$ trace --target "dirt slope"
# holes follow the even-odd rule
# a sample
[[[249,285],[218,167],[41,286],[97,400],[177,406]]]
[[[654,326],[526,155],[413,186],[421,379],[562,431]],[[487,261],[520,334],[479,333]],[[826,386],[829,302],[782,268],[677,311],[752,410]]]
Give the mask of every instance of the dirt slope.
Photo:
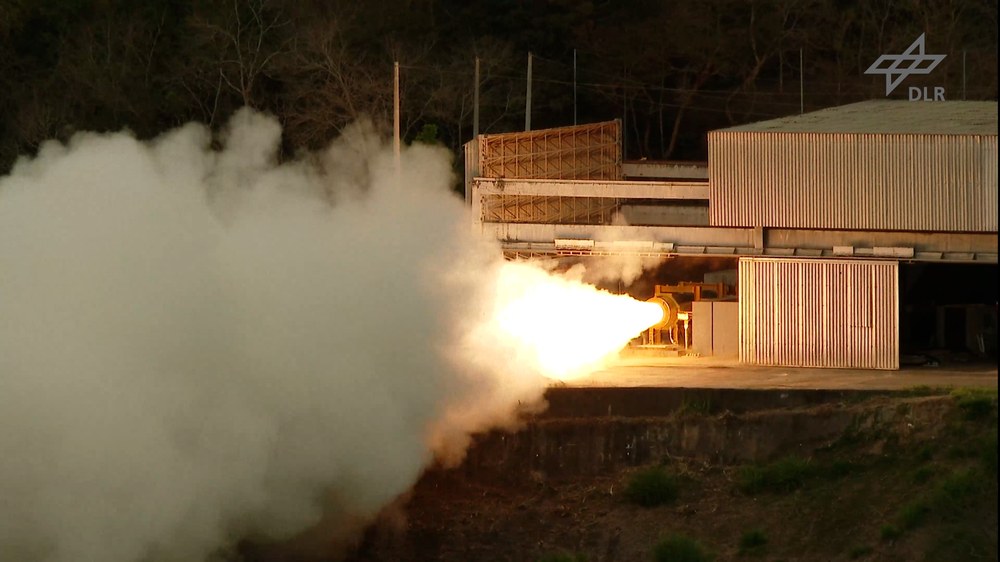
[[[479,561],[585,560],[595,562],[655,560],[653,550],[664,536],[679,534],[696,539],[707,559],[792,561],[833,560],[997,560],[996,393],[971,391],[933,396],[913,396],[914,392],[791,409],[710,414],[691,408],[657,419],[550,419],[536,422],[515,436],[483,436],[464,465],[454,470],[429,470],[410,495],[369,531],[349,561]],[[635,475],[656,466],[676,485],[676,498],[654,507],[637,506],[625,492]],[[593,455],[596,462],[578,460]]]

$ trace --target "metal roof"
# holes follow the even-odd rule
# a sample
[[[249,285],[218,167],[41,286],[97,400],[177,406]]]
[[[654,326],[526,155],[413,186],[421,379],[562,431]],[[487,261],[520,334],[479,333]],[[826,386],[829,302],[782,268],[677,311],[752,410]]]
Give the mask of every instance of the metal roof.
[[[998,135],[998,104],[994,101],[941,101],[933,102],[890,100],[871,100],[803,114],[722,129],[717,132],[839,133],[860,134],[931,134],[954,135]]]

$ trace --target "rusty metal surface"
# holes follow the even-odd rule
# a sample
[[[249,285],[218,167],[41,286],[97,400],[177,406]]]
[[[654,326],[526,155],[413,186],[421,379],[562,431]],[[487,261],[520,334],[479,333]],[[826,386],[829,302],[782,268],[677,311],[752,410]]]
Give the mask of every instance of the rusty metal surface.
[[[957,232],[996,232],[998,227],[997,168],[997,136],[993,135],[883,134],[735,131],[716,131],[709,133],[711,207],[709,220],[715,226]]]
[[[594,197],[529,196],[500,194],[483,194],[481,198],[481,222],[493,223],[595,224],[611,224],[620,205],[616,198]]]
[[[599,123],[522,132],[487,135],[480,135],[478,140],[480,175],[489,178],[539,178],[617,180],[622,178],[621,129],[619,120]]]
[[[899,369],[898,263],[860,260],[824,260],[757,258],[741,258],[739,263],[740,341],[740,361],[747,364],[772,366],[883,369]]]

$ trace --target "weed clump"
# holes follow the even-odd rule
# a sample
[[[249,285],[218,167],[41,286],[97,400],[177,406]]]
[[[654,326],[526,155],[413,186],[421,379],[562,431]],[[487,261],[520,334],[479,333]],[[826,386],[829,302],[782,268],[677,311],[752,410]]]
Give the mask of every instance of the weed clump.
[[[708,562],[713,559],[712,555],[697,541],[689,537],[682,535],[671,535],[659,542],[654,549],[653,557],[656,562]]]
[[[813,475],[815,469],[808,460],[796,457],[787,457],[768,464],[747,466],[741,467],[738,473],[738,482],[737,486],[740,491],[747,494],[753,494],[765,491],[786,492],[796,489],[802,486],[807,478]]]
[[[662,467],[654,466],[635,473],[630,479],[625,489],[625,496],[630,502],[645,507],[653,507],[670,503],[677,499],[679,489],[678,478]]]

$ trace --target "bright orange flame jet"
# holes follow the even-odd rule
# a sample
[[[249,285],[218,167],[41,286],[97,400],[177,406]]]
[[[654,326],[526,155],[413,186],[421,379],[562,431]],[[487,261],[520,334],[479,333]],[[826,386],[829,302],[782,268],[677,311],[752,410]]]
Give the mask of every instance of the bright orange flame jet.
[[[635,337],[662,320],[663,310],[658,304],[636,300],[626,295],[615,295],[584,283],[548,272],[536,266],[521,262],[508,262],[502,265],[493,319],[494,326],[521,357],[549,378],[565,381],[585,376],[601,368]]]

